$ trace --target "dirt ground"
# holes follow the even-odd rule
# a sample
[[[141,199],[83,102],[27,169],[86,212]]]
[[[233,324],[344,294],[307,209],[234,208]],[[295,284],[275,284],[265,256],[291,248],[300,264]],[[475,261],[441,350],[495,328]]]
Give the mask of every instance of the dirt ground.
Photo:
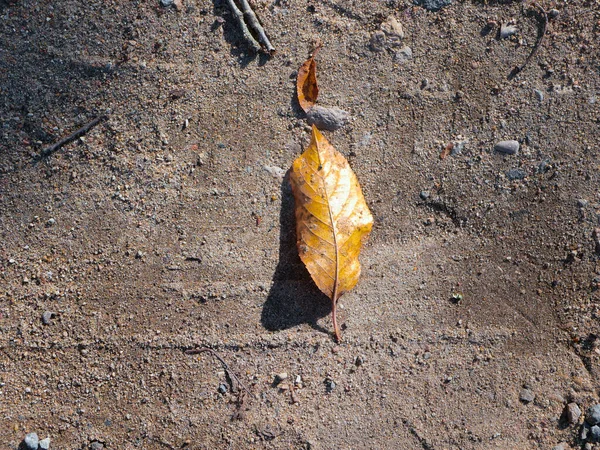
[[[250,54],[225,1],[185,0],[183,10],[160,6],[159,1],[2,0],[0,8],[0,442],[15,450],[28,432],[51,438],[51,449],[263,449],[519,449],[584,448],[579,425],[560,420],[565,403],[577,402],[583,412],[598,401],[600,348],[600,243],[597,248],[592,233],[600,224],[600,2],[594,1],[541,0],[544,9],[556,8],[538,52],[515,79],[506,78],[531,52],[542,26],[540,11],[527,2],[459,0],[436,12],[405,0],[256,0],[254,6],[278,52],[274,57]],[[294,98],[295,75],[316,38],[325,43],[318,56],[319,104],[349,111],[352,122],[326,137],[351,161],[376,221],[361,257],[363,271],[358,287],[342,298],[343,343],[332,341],[329,302],[315,287],[295,251],[293,201],[288,181],[264,169],[266,165],[287,170],[309,140],[305,120]],[[43,149],[103,113],[109,117],[82,138],[44,159],[37,157]],[[406,34],[399,47],[371,40],[390,15],[401,23]],[[184,354],[196,346],[213,348],[251,393],[240,395],[220,362],[208,353]],[[516,156],[494,152],[496,142],[509,139],[522,143]],[[513,21],[518,33],[500,40],[499,26]],[[439,153],[452,141],[457,151],[442,160]],[[289,377],[277,386],[273,378],[284,371]],[[413,56],[395,55],[407,45]]]

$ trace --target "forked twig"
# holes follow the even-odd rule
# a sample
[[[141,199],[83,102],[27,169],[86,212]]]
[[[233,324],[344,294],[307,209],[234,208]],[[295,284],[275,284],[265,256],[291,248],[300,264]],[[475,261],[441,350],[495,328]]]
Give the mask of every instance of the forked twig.
[[[62,139],[56,143],[48,147],[41,152],[40,157],[43,158],[48,156],[55,152],[61,148],[65,145],[74,141],[87,133],[94,127],[102,121],[108,118],[105,114],[94,119],[88,123],[71,134]]]
[[[535,3],[532,3],[532,6],[536,7],[540,10],[543,20],[542,29],[540,34],[530,53],[523,64],[514,68],[509,75],[508,78],[510,80],[514,79],[526,66],[537,52],[542,43],[547,30],[548,20],[548,16],[546,11],[539,5]]]
[[[198,348],[186,350],[184,354],[192,355],[201,353],[205,352],[209,353],[220,361],[227,374],[231,380],[235,380],[235,382],[245,390],[248,394],[252,395],[250,391],[241,381],[234,372],[230,369],[228,365],[221,357],[217,352],[210,348],[206,347],[201,347],[203,348]]]

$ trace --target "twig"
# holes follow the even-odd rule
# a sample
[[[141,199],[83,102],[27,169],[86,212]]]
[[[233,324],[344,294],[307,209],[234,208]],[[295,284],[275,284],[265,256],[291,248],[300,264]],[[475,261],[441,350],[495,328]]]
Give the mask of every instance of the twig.
[[[235,380],[235,382],[245,390],[248,394],[252,395],[248,388],[244,385],[234,372],[230,369],[226,362],[222,359],[220,355],[212,349],[207,347],[201,347],[203,348],[190,349],[185,351],[185,354],[192,355],[207,352],[209,353],[220,361],[228,375],[231,380]]]
[[[252,47],[255,51],[258,51],[262,48],[258,42],[249,31],[244,19],[244,14],[240,10],[236,4],[234,0],[227,0],[231,10],[236,17],[241,28],[244,38],[250,43]]]
[[[254,30],[258,36],[258,40],[271,56],[275,54],[276,50],[275,49],[270,42],[265,32],[256,15],[249,4],[247,0],[240,0],[240,2],[244,16],[247,21],[250,28]]]
[[[547,12],[539,5],[533,2],[532,6],[536,7],[540,10],[543,20],[542,29],[534,46],[525,61],[522,65],[514,68],[509,75],[508,78],[510,80],[514,79],[526,66],[532,58],[537,52],[542,43],[547,30],[548,21],[548,17]]]
[[[61,148],[65,145],[74,141],[87,133],[94,127],[102,121],[108,118],[104,115],[103,115],[94,119],[90,122],[66,137],[62,139],[58,142],[48,147],[41,152],[40,157],[44,158],[50,155],[55,152]]]

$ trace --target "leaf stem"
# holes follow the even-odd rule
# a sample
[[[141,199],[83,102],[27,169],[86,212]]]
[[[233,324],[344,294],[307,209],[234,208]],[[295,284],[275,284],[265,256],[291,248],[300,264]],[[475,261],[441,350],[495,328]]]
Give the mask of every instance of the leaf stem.
[[[332,304],[332,319],[335,337],[335,339],[337,343],[341,343],[341,334],[337,321],[336,313],[338,296],[337,291],[338,287],[336,282],[334,289]]]

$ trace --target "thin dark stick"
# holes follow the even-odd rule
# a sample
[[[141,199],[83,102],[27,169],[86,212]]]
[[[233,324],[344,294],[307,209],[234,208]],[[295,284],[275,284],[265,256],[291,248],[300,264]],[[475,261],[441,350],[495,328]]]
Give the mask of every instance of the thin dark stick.
[[[98,117],[94,119],[90,122],[66,137],[62,139],[58,142],[48,147],[41,152],[41,157],[47,157],[61,148],[65,145],[74,141],[87,133],[94,127],[99,123],[108,117],[104,115]]]
[[[532,6],[537,7],[540,11],[542,15],[543,19],[543,23],[541,32],[533,48],[523,64],[520,66],[513,69],[507,78],[510,80],[514,79],[526,66],[532,58],[537,52],[543,41],[544,37],[546,33],[548,22],[548,16],[546,11],[539,5],[533,3]]]
[[[249,4],[247,0],[240,0],[242,11],[247,22],[251,29],[253,29],[257,35],[259,43],[264,47],[271,56],[277,52],[270,42],[265,32],[256,15]]]
[[[236,381],[248,394],[252,395],[248,388],[244,385],[234,372],[230,369],[226,362],[221,358],[219,354],[212,349],[207,347],[201,347],[203,348],[190,349],[185,351],[185,354],[192,355],[201,353],[206,352],[210,353],[212,355],[220,361],[226,371],[228,375],[231,379]]]
[[[261,48],[260,44],[259,44],[249,31],[244,19],[244,14],[240,10],[236,4],[234,0],[227,0],[230,8],[235,16],[242,31],[244,37],[255,51],[259,51]]]

